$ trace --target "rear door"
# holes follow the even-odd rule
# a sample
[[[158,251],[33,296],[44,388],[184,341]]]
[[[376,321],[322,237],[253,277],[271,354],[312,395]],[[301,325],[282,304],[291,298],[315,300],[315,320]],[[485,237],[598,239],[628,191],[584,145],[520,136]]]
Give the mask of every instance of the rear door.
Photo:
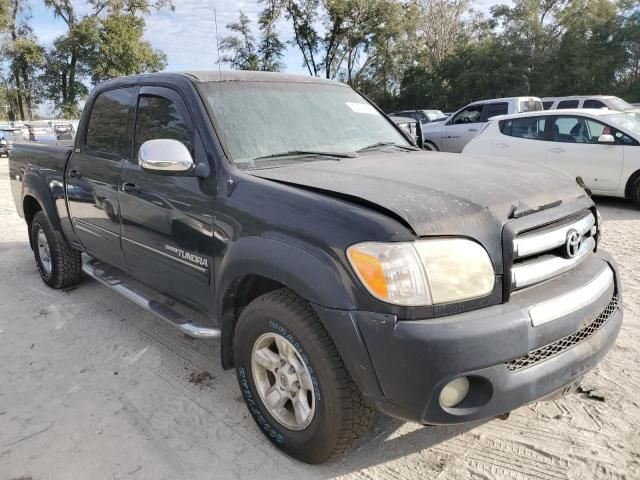
[[[215,180],[213,173],[207,179],[201,179],[191,173],[167,175],[143,170],[135,160],[124,163],[121,179],[121,192],[122,238],[125,255],[131,274],[137,279],[159,291],[204,310],[209,310],[213,299],[208,288],[213,279],[213,209]],[[178,93],[170,88],[145,86],[139,90],[136,110],[133,149],[135,159],[140,147],[145,141],[156,139],[173,139],[182,142],[191,152],[196,163],[207,162],[207,156],[189,111]]]
[[[475,136],[482,126],[482,115],[485,104],[481,103],[468,106],[454,115],[446,124],[443,128],[442,133],[442,137],[443,151],[457,153],[461,152],[466,144]]]
[[[66,170],[65,186],[67,195],[68,206],[76,234],[86,251],[91,255],[120,268],[126,268],[121,245],[121,232],[119,212],[118,186],[120,173],[124,161],[129,159],[130,151],[132,112],[132,101],[134,97],[134,87],[114,89],[100,93],[88,107],[90,111],[87,127],[79,140],[77,149],[73,152]]]
[[[551,116],[552,123],[548,145],[548,163],[569,173],[573,176],[581,176],[587,186],[595,192],[605,193],[618,189],[624,157],[623,147],[617,139],[615,144],[598,144],[598,137],[605,132],[613,134],[615,129],[591,118],[573,115]]]

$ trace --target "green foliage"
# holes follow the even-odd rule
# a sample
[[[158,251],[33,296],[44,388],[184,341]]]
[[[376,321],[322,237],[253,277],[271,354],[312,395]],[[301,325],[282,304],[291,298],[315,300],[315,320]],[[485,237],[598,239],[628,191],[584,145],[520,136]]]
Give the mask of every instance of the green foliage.
[[[226,25],[226,29],[233,33],[225,37],[220,42],[219,48],[224,54],[220,59],[221,63],[227,63],[232,69],[243,70],[276,71],[284,70],[284,65],[281,61],[286,46],[281,42],[275,29],[275,18],[271,9],[267,8],[260,17],[258,23],[261,37],[258,45],[251,29],[251,22],[247,15],[240,11],[238,21]]]
[[[95,84],[107,79],[146,72],[153,72],[161,70],[166,66],[166,57],[163,53],[153,49],[149,42],[140,40],[144,33],[144,20],[130,13],[124,14],[114,13],[101,20],[98,31],[97,54],[88,57],[87,63],[89,68],[91,81]]]
[[[87,82],[97,83],[111,78],[150,71],[158,71],[166,66],[166,57],[163,53],[153,49],[150,43],[142,40],[145,23],[142,15],[149,13],[153,9],[163,8],[174,9],[171,0],[88,0],[91,10],[79,16],[72,0],[45,0],[45,5],[52,9],[54,14],[66,23],[68,31],[56,40],[46,56],[46,63],[41,79],[43,96],[52,101],[64,116],[77,116],[79,109],[78,102],[88,95]]]

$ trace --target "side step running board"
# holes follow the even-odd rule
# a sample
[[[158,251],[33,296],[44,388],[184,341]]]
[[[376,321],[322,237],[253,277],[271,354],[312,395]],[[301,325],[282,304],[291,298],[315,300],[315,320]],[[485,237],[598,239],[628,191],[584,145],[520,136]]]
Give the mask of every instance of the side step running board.
[[[120,279],[115,275],[110,272],[111,268],[95,260],[91,259],[83,264],[83,269],[84,273],[141,307],[159,317],[188,336],[201,339],[209,339],[218,338],[222,335],[220,329],[195,325],[181,314],[165,303],[150,298],[133,287]]]

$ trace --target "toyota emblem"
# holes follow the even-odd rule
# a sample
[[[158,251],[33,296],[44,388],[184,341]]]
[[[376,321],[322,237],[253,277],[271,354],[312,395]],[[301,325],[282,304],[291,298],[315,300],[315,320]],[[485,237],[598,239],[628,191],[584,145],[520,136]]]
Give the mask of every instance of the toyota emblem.
[[[578,231],[574,229],[572,229],[567,232],[567,235],[565,245],[565,253],[567,258],[571,258],[575,257],[578,253],[580,249],[582,241],[582,237]]]

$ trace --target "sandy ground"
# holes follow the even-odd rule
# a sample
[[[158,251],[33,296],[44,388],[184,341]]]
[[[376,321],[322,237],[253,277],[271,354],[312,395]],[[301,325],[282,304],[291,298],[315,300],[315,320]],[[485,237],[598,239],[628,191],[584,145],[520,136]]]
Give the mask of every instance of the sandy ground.
[[[507,421],[495,420],[458,427],[422,427],[380,417],[362,446],[335,464],[311,467],[289,459],[264,440],[244,407],[233,373],[220,369],[218,343],[190,340],[96,283],[87,280],[71,292],[52,291],[40,281],[28,243],[24,222],[16,215],[10,193],[6,159],[0,159],[0,480],[27,479],[149,479],[270,478],[429,479],[640,479],[640,304],[640,213],[623,201],[599,200],[606,223],[605,245],[620,262],[624,285],[625,323],[615,347],[597,369],[583,379],[584,392],[563,399],[519,408]],[[189,379],[203,371],[211,374],[203,383],[194,384]]]

